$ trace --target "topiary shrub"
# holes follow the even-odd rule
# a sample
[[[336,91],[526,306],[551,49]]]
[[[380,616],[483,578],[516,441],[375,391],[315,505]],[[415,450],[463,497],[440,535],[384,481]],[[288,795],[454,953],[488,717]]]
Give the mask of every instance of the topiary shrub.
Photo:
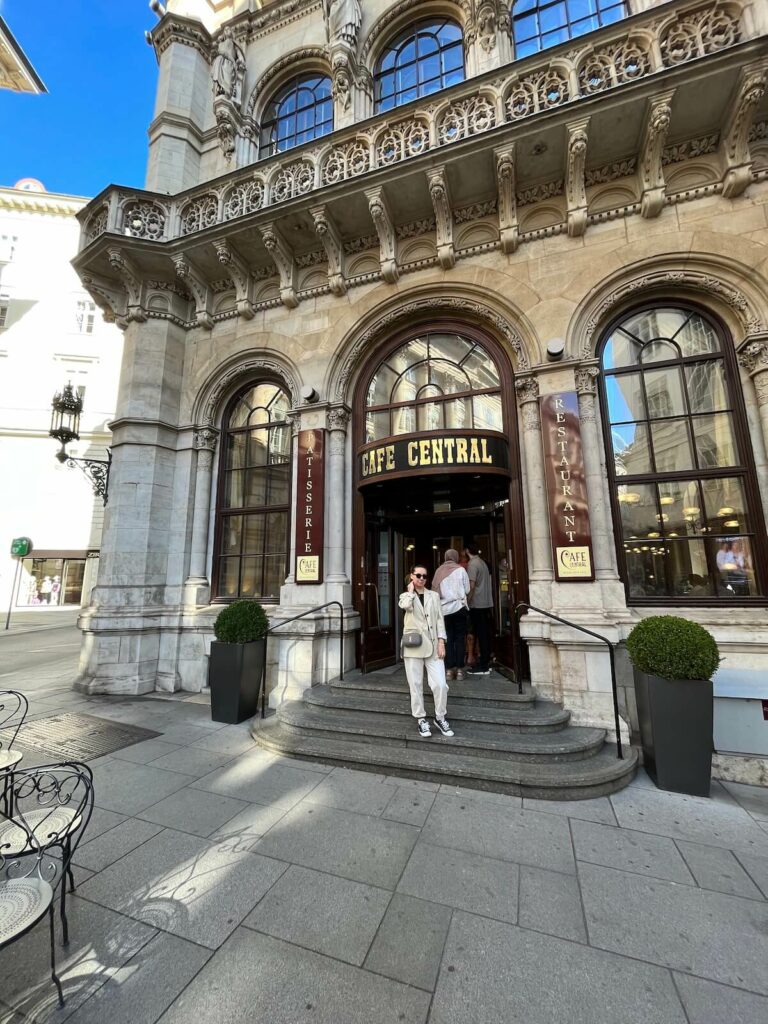
[[[224,643],[248,643],[261,639],[267,634],[269,623],[267,616],[263,608],[256,600],[239,600],[228,605],[219,614],[214,624],[214,632],[217,640]]]
[[[626,641],[627,649],[633,665],[641,672],[667,679],[691,679],[710,680],[717,669],[720,659],[716,641],[708,631],[698,624],[682,618],[667,615],[646,617],[633,628]]]

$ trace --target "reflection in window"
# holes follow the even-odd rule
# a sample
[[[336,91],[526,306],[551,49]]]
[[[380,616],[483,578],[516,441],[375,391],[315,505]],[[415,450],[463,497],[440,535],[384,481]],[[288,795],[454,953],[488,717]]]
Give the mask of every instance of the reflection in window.
[[[516,59],[520,58],[566,41],[622,19],[628,14],[625,0],[515,0],[512,9],[512,21]]]
[[[325,135],[333,131],[333,110],[332,87],[330,78],[317,74],[307,74],[293,80],[276,94],[266,108],[262,121],[260,140],[260,157],[269,157]]]
[[[758,530],[747,498],[747,472],[737,438],[737,421],[743,424],[743,415],[734,403],[719,332],[706,316],[681,307],[659,307],[628,315],[611,332],[603,344],[603,398],[606,407],[607,433],[611,454],[610,474],[616,502],[629,598],[642,602],[650,599],[751,597],[760,594],[755,561]]]
[[[398,434],[449,429],[502,431],[503,424],[499,374],[495,363],[481,346],[458,334],[430,333],[411,340],[391,354],[377,369],[368,387],[366,406],[366,443]]]
[[[464,81],[463,39],[460,26],[447,18],[422,22],[407,29],[387,48],[377,64],[375,76],[375,95],[376,111],[384,111]]]
[[[222,465],[220,477],[216,549],[217,553],[217,597],[226,599],[253,598],[269,601],[277,600],[287,572],[292,437],[287,415],[290,405],[289,397],[283,389],[271,383],[262,383],[245,388],[232,402],[222,430]]]

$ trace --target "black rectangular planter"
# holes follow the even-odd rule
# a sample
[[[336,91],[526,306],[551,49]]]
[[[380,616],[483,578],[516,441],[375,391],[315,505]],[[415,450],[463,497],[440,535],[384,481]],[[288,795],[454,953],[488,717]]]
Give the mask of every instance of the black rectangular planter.
[[[693,680],[669,680],[640,672],[634,668],[635,689],[645,769],[660,789],[698,796],[710,796],[711,762],[713,748],[713,686],[711,681]]]
[[[209,663],[209,684],[211,691],[211,709],[213,721],[231,724],[237,724],[254,716],[257,711],[259,686],[264,668],[266,640],[262,639],[246,644],[212,642]]]

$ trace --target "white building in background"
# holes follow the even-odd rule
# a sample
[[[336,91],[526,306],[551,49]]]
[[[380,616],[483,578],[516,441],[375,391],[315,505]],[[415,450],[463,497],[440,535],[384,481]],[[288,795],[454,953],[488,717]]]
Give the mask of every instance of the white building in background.
[[[69,263],[77,249],[78,227],[75,215],[88,201],[82,198],[50,193],[35,179],[24,179],[11,188],[0,188],[0,478],[3,484],[0,506],[0,607],[34,607],[57,604],[77,606],[87,601],[94,582],[103,521],[103,506],[83,472],[56,461],[57,443],[48,436],[53,395],[69,382],[82,394],[81,441],[68,447],[68,454],[103,460],[111,438],[107,425],[114,412],[122,348],[122,333],[113,325],[105,323]],[[16,591],[12,594],[16,562],[10,556],[11,540],[26,535],[34,542],[32,557],[23,560]]]

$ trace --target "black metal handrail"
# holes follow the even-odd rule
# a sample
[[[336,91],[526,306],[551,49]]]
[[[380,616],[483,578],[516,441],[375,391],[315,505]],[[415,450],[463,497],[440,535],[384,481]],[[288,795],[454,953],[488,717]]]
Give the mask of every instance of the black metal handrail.
[[[618,759],[623,759],[620,729],[620,720],[616,677],[614,645],[608,638],[580,625],[560,617],[550,612],[524,602],[519,602],[515,608],[515,616],[518,622],[518,637],[519,635],[519,622],[522,608],[535,612],[597,639],[606,644],[608,648],[610,663],[617,752]]]
[[[265,636],[264,663],[259,689],[261,697],[261,719],[265,718],[266,687],[267,651],[268,637],[281,627],[298,620],[306,616],[333,606],[338,606],[340,617],[339,648],[339,679],[343,681],[344,665],[344,610],[341,601],[334,600],[306,610],[290,618],[282,620],[269,628]],[[257,692],[257,706],[259,698],[259,692]]]

